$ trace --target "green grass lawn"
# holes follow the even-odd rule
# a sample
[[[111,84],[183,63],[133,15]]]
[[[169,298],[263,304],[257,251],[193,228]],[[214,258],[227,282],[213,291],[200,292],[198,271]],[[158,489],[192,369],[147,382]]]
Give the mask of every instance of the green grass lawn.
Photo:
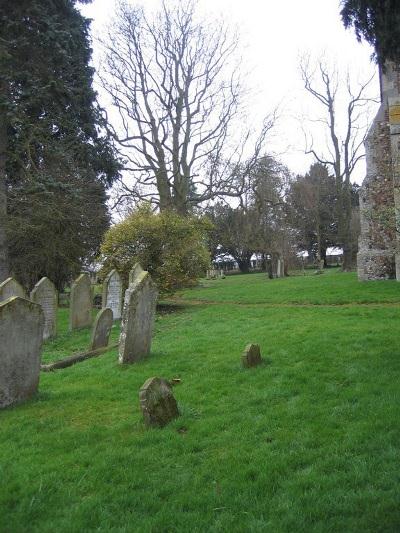
[[[158,315],[151,357],[139,364],[120,367],[115,350],[58,372],[42,374],[38,398],[23,405],[0,412],[0,532],[76,532],[89,531],[146,532],[396,532],[400,531],[400,342],[400,285],[395,282],[357,283],[355,275],[332,272],[322,275],[269,280],[258,274],[205,282],[203,287],[182,293]],[[145,429],[139,409],[138,390],[147,378],[155,375],[166,378],[181,377],[181,384],[173,389],[183,415],[164,429]],[[87,347],[90,331],[68,334],[66,310],[60,310],[59,338],[44,345],[47,362]],[[243,370],[240,365],[240,354],[248,342],[260,342],[265,363],[256,369]]]

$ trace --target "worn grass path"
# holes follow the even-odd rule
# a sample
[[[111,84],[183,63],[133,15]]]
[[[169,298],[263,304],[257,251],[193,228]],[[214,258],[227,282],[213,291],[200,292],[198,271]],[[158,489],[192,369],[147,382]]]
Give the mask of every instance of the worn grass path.
[[[38,398],[23,405],[0,412],[0,532],[80,532],[84,531],[151,532],[266,532],[398,532],[400,528],[400,416],[400,285],[393,282],[359,284],[354,276],[331,271],[325,275],[267,281],[262,275],[237,276],[212,282],[183,293],[160,308],[151,357],[136,365],[119,367],[115,350],[56,373],[42,374]],[[182,379],[174,390],[183,416],[162,430],[146,430],[142,424],[138,403],[138,389],[150,375]],[[47,361],[86,348],[90,331],[69,334],[65,329],[67,314],[61,311],[60,338],[46,344],[44,354]],[[247,342],[260,342],[265,362],[260,368],[245,370],[240,367],[240,353]],[[112,338],[119,337],[117,325]]]

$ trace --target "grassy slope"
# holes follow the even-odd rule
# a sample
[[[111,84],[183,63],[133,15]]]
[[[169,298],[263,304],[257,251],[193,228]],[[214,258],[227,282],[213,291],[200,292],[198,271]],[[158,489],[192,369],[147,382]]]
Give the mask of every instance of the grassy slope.
[[[322,276],[266,281],[261,275],[239,276],[213,282],[208,288],[185,292],[184,298],[221,300],[222,304],[188,306],[158,318],[151,358],[134,366],[119,367],[115,351],[58,372],[42,375],[38,399],[0,413],[0,531],[179,531],[372,531],[400,531],[400,479],[399,382],[400,373],[399,334],[400,310],[399,306],[281,307],[270,304],[290,301],[342,303],[346,301],[400,302],[400,287],[392,282],[357,284],[354,275],[332,274]],[[138,407],[138,389],[151,376],[181,377],[183,383],[174,389],[183,415],[163,430],[145,430]],[[267,363],[256,369],[242,370],[239,356],[246,342],[260,342]],[[64,336],[78,350],[85,346],[84,333]],[[255,298],[260,305],[252,307],[223,303],[229,301],[252,302]],[[54,358],[54,343],[45,346],[48,359]]]

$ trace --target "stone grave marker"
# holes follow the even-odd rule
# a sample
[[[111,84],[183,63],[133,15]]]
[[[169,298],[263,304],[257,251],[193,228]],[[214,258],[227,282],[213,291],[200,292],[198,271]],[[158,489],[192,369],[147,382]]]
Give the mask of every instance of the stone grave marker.
[[[113,313],[110,308],[107,308],[100,310],[96,317],[93,328],[92,333],[90,348],[90,350],[95,350],[99,348],[106,347],[109,341],[109,337],[113,323]]]
[[[144,271],[140,264],[139,263],[135,263],[129,274],[129,285],[133,284],[137,277]]]
[[[147,380],[140,389],[139,395],[140,405],[146,425],[154,427],[163,427],[171,421],[179,416],[178,406],[172,392],[172,388],[168,381],[164,379],[156,377],[152,377]]]
[[[119,346],[119,363],[132,363],[141,359],[150,353],[153,328],[156,308],[156,304],[158,293],[156,287],[147,271],[142,271],[136,278],[126,291],[121,325],[121,330]]]
[[[57,307],[57,292],[54,285],[47,277],[43,277],[35,286],[31,292],[30,297],[31,301],[41,306],[44,314],[44,322],[43,339],[45,340],[56,335]]]
[[[33,396],[38,390],[41,356],[41,347],[43,338],[44,316],[41,306],[20,297],[12,297],[0,303],[0,409],[23,401]]]
[[[0,301],[3,301],[13,296],[17,296],[23,298],[27,298],[26,292],[22,287],[14,278],[10,277],[3,281],[0,285]]]
[[[72,330],[90,326],[92,322],[92,291],[90,278],[87,273],[83,273],[76,279],[71,288],[70,301],[70,330]]]
[[[248,368],[256,366],[261,364],[262,360],[260,352],[260,346],[257,344],[248,344],[245,349],[242,355],[242,361],[243,367]]]
[[[107,276],[104,281],[103,286],[102,307],[111,309],[115,320],[121,318],[122,310],[122,282],[120,276],[116,270],[112,270]]]

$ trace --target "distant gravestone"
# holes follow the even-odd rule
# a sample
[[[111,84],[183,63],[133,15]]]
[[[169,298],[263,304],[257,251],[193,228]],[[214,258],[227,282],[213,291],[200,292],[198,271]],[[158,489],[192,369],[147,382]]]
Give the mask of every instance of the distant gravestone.
[[[41,306],[44,314],[44,321],[43,340],[56,336],[57,303],[57,292],[54,285],[47,277],[43,277],[35,286],[31,292],[30,297],[31,301]]]
[[[27,298],[26,292],[20,284],[13,278],[9,277],[4,281],[0,285],[0,302],[5,300],[11,297],[16,296],[23,298]]]
[[[119,363],[132,363],[141,359],[150,353],[152,336],[158,292],[148,272],[142,271],[125,292],[125,297],[122,317],[119,347]]]
[[[107,308],[100,310],[96,317],[93,328],[91,340],[90,350],[95,350],[99,348],[106,347],[108,344],[110,332],[113,324],[113,313],[110,308]]]
[[[145,272],[139,263],[135,263],[129,274],[129,285],[132,285],[140,274],[144,272]]]
[[[107,276],[104,281],[103,285],[102,308],[109,308],[112,310],[114,319],[120,319],[122,312],[122,282],[120,276],[116,270],[112,270]]]
[[[140,405],[146,425],[154,427],[163,427],[171,421],[179,416],[177,403],[173,395],[171,386],[167,380],[157,377],[153,377],[146,381],[140,390],[139,395]]]
[[[70,296],[70,330],[86,327],[91,325],[92,321],[92,291],[90,278],[88,274],[84,273],[79,276],[72,285]]]
[[[18,297],[12,297],[0,304],[0,408],[10,406],[30,398],[37,392],[39,381],[41,354],[41,348],[43,336],[44,318],[43,312],[40,306],[26,299]]]
[[[260,346],[257,344],[250,344],[246,346],[246,347],[242,355],[242,363],[245,368],[253,367],[261,364],[262,360],[260,352]]]

